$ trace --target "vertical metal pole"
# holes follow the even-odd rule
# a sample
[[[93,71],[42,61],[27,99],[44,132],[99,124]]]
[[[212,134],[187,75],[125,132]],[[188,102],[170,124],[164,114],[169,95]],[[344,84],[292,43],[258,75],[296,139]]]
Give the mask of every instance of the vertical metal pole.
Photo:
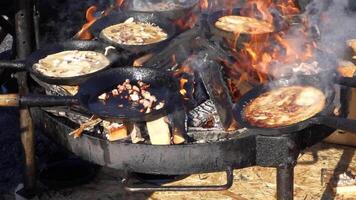
[[[36,182],[35,153],[35,145],[34,130],[32,120],[30,113],[29,108],[25,106],[21,106],[19,111],[20,113],[20,123],[21,139],[23,147],[25,160],[24,161],[24,189],[29,195],[35,191]],[[15,15],[15,27],[16,41],[17,59],[24,59],[33,51],[35,44],[34,38],[34,34],[33,11],[33,0],[16,0],[17,9]],[[19,94],[22,95],[27,94],[29,90],[27,84],[27,75],[24,71],[16,75],[18,80],[19,90]]]
[[[294,177],[294,166],[292,165],[287,165],[283,166],[277,167],[277,199],[280,200],[293,200]]]

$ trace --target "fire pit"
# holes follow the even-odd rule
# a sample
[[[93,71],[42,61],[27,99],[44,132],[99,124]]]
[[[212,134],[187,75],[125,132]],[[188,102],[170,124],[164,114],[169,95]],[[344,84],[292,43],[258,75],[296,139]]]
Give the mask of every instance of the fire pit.
[[[311,76],[326,77],[330,81],[348,86],[355,86],[353,78],[346,79],[336,72],[335,62],[327,50],[317,48],[317,42],[319,37],[317,24],[306,24],[307,17],[299,13],[300,9],[292,1],[283,1],[278,3],[250,1],[243,6],[236,2],[231,2],[217,9],[215,1],[200,1],[199,5],[195,2],[181,9],[188,9],[190,13],[182,17],[180,12],[172,18],[161,17],[163,31],[169,30],[168,37],[159,45],[147,46],[143,43],[133,48],[114,45],[120,57],[120,62],[112,67],[122,67],[128,65],[144,68],[152,68],[166,72],[174,78],[179,86],[179,98],[184,106],[183,110],[176,110],[153,120],[134,120],[110,121],[110,126],[123,135],[118,139],[110,139],[111,130],[105,126],[106,121],[91,116],[90,110],[84,110],[80,106],[44,108],[44,104],[36,103],[43,108],[31,108],[31,114],[36,126],[42,129],[53,140],[80,157],[93,163],[127,172],[127,177],[122,181],[128,191],[161,191],[218,190],[228,189],[233,183],[232,170],[252,166],[276,167],[278,171],[277,176],[277,199],[293,199],[293,169],[300,151],[320,141],[330,135],[340,124],[313,125],[301,130],[278,132],[262,129],[248,129],[242,126],[236,114],[235,106],[246,92],[260,85],[284,78],[298,78],[300,74]],[[126,10],[133,8],[118,0],[115,6],[100,12],[91,6],[87,11],[87,22],[76,35],[76,39],[95,40],[102,40],[100,31],[107,26],[117,23],[143,23],[159,25],[159,14],[139,8],[140,3],[134,4],[134,12]],[[156,185],[145,187],[127,184],[131,173],[140,173],[158,175],[185,175],[219,171],[226,171],[227,181],[225,185],[207,186],[164,186]],[[348,88],[336,84],[328,89],[336,91],[329,105],[333,112],[327,114],[341,118],[346,116],[348,105]],[[36,83],[30,86],[35,89],[44,88],[47,94],[64,95],[74,95],[78,89],[74,86],[52,85],[32,76]],[[120,83],[116,90],[111,88],[111,95],[121,92],[120,87],[127,87],[129,94],[126,98],[135,101],[153,99],[152,95],[145,96],[142,88],[137,89],[142,99],[133,100],[131,85]],[[25,105],[29,98],[21,101],[13,96],[1,96],[0,101],[2,105]],[[243,33],[229,32],[229,28],[244,24],[243,20],[248,20],[249,27],[239,27]],[[259,35],[262,22],[272,26],[273,30]],[[33,27],[29,27],[15,39],[19,41],[31,31]],[[16,67],[16,62],[0,62],[1,67]],[[226,20],[222,24],[223,28],[216,26],[216,20]],[[325,66],[328,73],[321,73],[320,65]],[[20,57],[27,58],[29,51]],[[315,55],[320,51],[321,59]],[[76,139],[68,133],[75,133]],[[250,27],[254,22],[255,27]]]

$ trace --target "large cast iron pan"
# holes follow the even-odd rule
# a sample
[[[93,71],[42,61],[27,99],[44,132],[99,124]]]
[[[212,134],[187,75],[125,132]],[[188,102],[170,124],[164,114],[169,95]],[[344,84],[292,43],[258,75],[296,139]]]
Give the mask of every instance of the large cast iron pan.
[[[322,80],[317,76],[301,76],[294,79],[282,79],[275,81],[269,83],[259,87],[257,87],[248,92],[239,100],[238,104],[234,107],[234,112],[239,123],[244,127],[255,130],[263,134],[270,135],[276,135],[288,133],[293,133],[304,129],[313,125],[324,125],[328,127],[339,129],[352,132],[356,131],[356,120],[344,119],[345,118],[333,117],[332,115],[334,107],[333,104],[335,94],[334,85],[332,81],[328,81]],[[264,93],[273,89],[288,86],[294,86],[292,85],[311,86],[316,87],[322,91],[326,97],[326,103],[324,109],[319,113],[315,116],[306,120],[287,126],[276,128],[263,128],[255,126],[249,123],[246,119],[244,115],[244,109],[246,105],[259,96]]]
[[[0,106],[11,106],[26,105],[34,107],[40,107],[66,105],[79,105],[87,112],[109,121],[150,121],[166,115],[176,110],[181,108],[178,84],[174,78],[167,73],[147,68],[140,68],[126,67],[108,70],[104,72],[96,74],[79,86],[79,92],[74,96],[35,96],[19,96],[15,94],[9,95],[0,95]],[[117,107],[120,103],[125,105],[125,100],[118,98],[111,98],[104,103],[97,99],[103,92],[109,92],[119,84],[122,84],[127,78],[133,82],[140,80],[151,85],[149,91],[156,96],[158,100],[165,102],[165,106],[158,110],[154,110],[150,113],[146,114],[140,112],[136,109],[128,106],[121,108]]]
[[[249,43],[252,39],[257,42],[260,41],[265,41],[272,34],[280,31],[283,30],[288,27],[288,25],[287,21],[280,17],[276,16],[275,15],[276,21],[274,24],[275,26],[275,31],[271,33],[255,34],[253,34],[241,33],[237,35],[234,33],[229,32],[219,29],[215,26],[215,22],[220,18],[224,16],[231,15],[244,16],[242,13],[241,8],[233,8],[235,9],[217,11],[209,15],[207,20],[210,31],[212,33],[223,38],[233,45],[233,47],[238,49],[241,48],[244,43]]]
[[[146,52],[152,49],[160,47],[167,43],[171,39],[176,35],[176,26],[171,22],[167,19],[160,15],[155,13],[129,12],[124,13],[119,11],[113,11],[112,13],[97,20],[90,28],[90,32],[97,38],[109,44],[122,49],[129,51],[133,53],[139,53]],[[132,16],[135,21],[150,23],[155,24],[164,30],[168,34],[168,38],[163,41],[151,44],[145,45],[126,45],[113,42],[102,36],[101,31],[109,26],[121,23],[125,21]]]
[[[102,53],[105,53],[105,48],[110,45],[96,41],[85,41],[73,40],[49,45],[36,51],[29,56],[25,61],[18,61],[17,63],[11,62],[0,62],[0,68],[8,68],[18,70],[27,70],[30,74],[34,76],[40,80],[49,84],[60,85],[78,85],[83,82],[87,79],[95,74],[105,70],[109,68],[114,64],[118,62],[119,58],[118,52],[114,49],[109,49],[107,52],[107,57],[110,61],[110,64],[102,69],[96,72],[84,75],[71,77],[55,77],[47,76],[33,69],[33,65],[43,58],[51,54],[57,53],[62,51],[71,50],[85,50],[94,51]]]
[[[187,14],[191,12],[199,2],[199,0],[182,0],[184,1],[176,0],[165,0],[161,1],[153,0],[147,1],[137,0],[133,0],[131,1],[124,1],[122,8],[123,10],[128,11],[132,11],[146,13],[157,13],[167,18],[172,21],[180,19],[186,16],[187,16]],[[172,2],[177,4],[181,6],[178,8],[171,9],[167,10],[158,10],[160,11],[154,10],[149,10],[151,11],[140,9],[149,3],[155,4],[154,3],[157,2]]]

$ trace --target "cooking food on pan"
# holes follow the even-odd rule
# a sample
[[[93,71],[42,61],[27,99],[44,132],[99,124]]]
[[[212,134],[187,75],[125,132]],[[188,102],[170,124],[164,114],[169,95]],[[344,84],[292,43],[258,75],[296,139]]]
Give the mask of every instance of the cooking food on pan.
[[[109,59],[103,54],[98,52],[92,51],[69,50],[71,51],[64,51],[57,53],[49,55],[45,58],[41,59],[37,63],[33,65],[33,69],[37,71],[46,76],[55,77],[71,77],[83,75],[93,73],[102,69],[109,65],[110,63]]]
[[[228,16],[224,16],[220,18],[215,22],[215,26],[220,29],[229,32],[238,33],[255,34],[270,33],[274,31],[274,27],[273,24],[269,23],[269,22],[253,18],[241,16],[230,15]]]
[[[312,117],[321,111],[322,111],[326,103],[326,97],[322,91],[312,86],[289,86],[287,87],[283,87],[269,91],[252,100],[244,109],[244,116],[250,124],[258,127],[273,128],[281,127],[291,125],[303,121]]]
[[[159,101],[155,95],[151,94],[150,89],[150,85],[145,83],[141,81],[137,81],[137,83],[132,83],[128,78],[121,84],[117,85],[117,87],[110,92],[104,93],[97,98],[101,100],[105,103],[105,101],[111,98],[117,98],[121,99],[120,103],[117,106],[120,108],[126,106],[134,108],[142,113],[150,113],[153,109],[158,110],[164,107],[165,103],[163,101]]]
[[[142,11],[148,12],[149,11],[163,11],[174,10],[183,8],[183,6],[174,2],[161,2],[157,3],[153,3],[145,4],[144,6],[140,6],[139,10]]]
[[[101,32],[102,36],[113,42],[120,44],[127,45],[146,45],[160,42],[167,39],[168,35],[163,29],[156,25],[151,23],[143,22],[135,22],[133,18],[128,18],[125,22],[107,27]]]

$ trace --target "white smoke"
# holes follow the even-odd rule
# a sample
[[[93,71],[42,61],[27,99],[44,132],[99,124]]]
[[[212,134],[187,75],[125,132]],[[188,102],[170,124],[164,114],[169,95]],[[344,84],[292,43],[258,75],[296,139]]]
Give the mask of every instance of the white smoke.
[[[345,56],[345,51],[349,50],[346,45],[346,41],[352,39],[356,39],[356,12],[354,11],[352,12],[350,8],[349,1],[350,1],[350,5],[355,0],[315,0],[307,6],[306,10],[306,14],[308,14],[311,24],[315,23],[318,24],[320,32],[320,41],[318,41],[318,46],[322,49],[332,53],[341,59]]]

